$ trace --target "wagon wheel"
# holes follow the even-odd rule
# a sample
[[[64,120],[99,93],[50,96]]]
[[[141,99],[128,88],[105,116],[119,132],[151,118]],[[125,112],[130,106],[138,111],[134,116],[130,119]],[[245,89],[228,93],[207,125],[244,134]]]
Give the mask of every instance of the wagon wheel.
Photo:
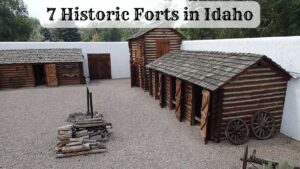
[[[225,131],[225,134],[227,138],[232,144],[236,144],[237,145],[245,143],[248,139],[249,134],[249,130],[248,126],[244,120],[240,119],[232,119],[227,123]]]
[[[275,122],[273,117],[271,113],[267,112],[256,112],[252,118],[251,128],[254,135],[257,139],[263,140],[268,139],[272,137],[275,131]]]

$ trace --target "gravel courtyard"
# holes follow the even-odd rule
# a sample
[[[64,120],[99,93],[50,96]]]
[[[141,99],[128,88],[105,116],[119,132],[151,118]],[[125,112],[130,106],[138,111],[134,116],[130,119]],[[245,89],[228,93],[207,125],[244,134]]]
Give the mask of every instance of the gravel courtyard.
[[[130,79],[97,81],[88,85],[93,93],[94,110],[102,113],[107,121],[113,124],[113,134],[107,145],[108,149],[107,153],[61,159],[56,159],[54,149],[57,139],[57,127],[67,124],[66,119],[69,113],[86,111],[85,85],[63,86],[52,88],[43,86],[34,88],[0,90],[0,168],[23,168],[44,168],[99,169],[149,168],[173,169],[177,168],[190,169],[241,169],[241,163],[239,159],[243,153],[245,145],[234,146],[225,141],[218,144],[209,141],[207,145],[201,144],[199,140],[199,128],[184,122],[180,123],[176,120],[174,111],[160,108],[157,100],[155,100],[139,88],[130,88]],[[256,147],[258,156],[276,160],[287,160],[292,164],[300,166],[300,142],[292,140],[281,134],[277,134],[272,140],[260,141],[252,139],[248,142],[250,153]]]

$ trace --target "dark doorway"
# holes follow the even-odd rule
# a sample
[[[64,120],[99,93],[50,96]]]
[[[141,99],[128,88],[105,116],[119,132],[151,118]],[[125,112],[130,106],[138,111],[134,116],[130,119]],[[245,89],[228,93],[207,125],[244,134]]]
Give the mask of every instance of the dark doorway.
[[[195,119],[195,123],[198,124],[200,121],[201,117],[201,113],[202,99],[202,88],[198,86],[195,86],[195,117],[194,115]]]
[[[171,87],[170,85],[171,89],[171,94],[172,106],[172,110],[176,105],[176,98],[175,100],[176,96],[175,98],[176,90],[176,78],[172,76],[171,75],[170,81],[171,79]]]
[[[35,78],[35,84],[36,86],[41,85],[45,85],[46,83],[45,78],[44,65],[33,65],[33,69]]]
[[[91,80],[96,79],[111,79],[111,63],[110,54],[88,54],[88,58],[89,70],[90,78]]]
[[[166,86],[165,80],[165,76],[163,74],[159,74],[159,91],[160,105],[161,107],[165,107],[166,105],[166,88],[165,84]]]

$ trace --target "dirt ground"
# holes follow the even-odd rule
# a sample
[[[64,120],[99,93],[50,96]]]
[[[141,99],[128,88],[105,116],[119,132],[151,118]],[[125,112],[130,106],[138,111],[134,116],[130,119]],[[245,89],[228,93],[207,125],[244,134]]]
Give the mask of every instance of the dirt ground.
[[[139,88],[130,88],[130,81],[126,79],[118,80],[96,81],[88,85],[93,93],[94,110],[103,113],[105,119],[113,124],[113,136],[107,144],[108,153],[85,156],[81,156],[63,159],[55,159],[54,148],[57,141],[57,127],[67,124],[66,119],[70,113],[86,111],[85,85],[62,86],[52,88],[43,86],[34,88],[9,89],[0,91],[0,168],[48,168],[53,168],[57,169],[64,168],[80,169],[84,168],[93,169],[155,168],[172,169],[178,168],[191,169],[240,169],[242,164],[239,160],[243,153],[245,145],[237,146],[232,145],[226,141],[219,143],[210,142],[206,145],[199,143],[199,128],[184,122],[181,123],[177,121],[173,110],[163,109],[159,107],[158,101],[153,99],[150,95]],[[292,164],[300,166],[300,142],[294,141],[281,134],[277,134],[273,139],[262,141],[252,139],[248,142],[250,153],[256,147],[258,156],[276,160],[287,160]]]

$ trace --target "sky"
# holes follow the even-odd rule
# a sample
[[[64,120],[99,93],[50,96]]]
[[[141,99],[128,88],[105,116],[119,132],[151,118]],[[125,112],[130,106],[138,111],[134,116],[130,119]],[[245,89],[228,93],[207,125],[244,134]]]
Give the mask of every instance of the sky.
[[[36,3],[36,0],[23,0],[27,7],[28,8],[29,16],[33,17],[38,18],[39,14],[39,6],[36,5],[39,3]]]

